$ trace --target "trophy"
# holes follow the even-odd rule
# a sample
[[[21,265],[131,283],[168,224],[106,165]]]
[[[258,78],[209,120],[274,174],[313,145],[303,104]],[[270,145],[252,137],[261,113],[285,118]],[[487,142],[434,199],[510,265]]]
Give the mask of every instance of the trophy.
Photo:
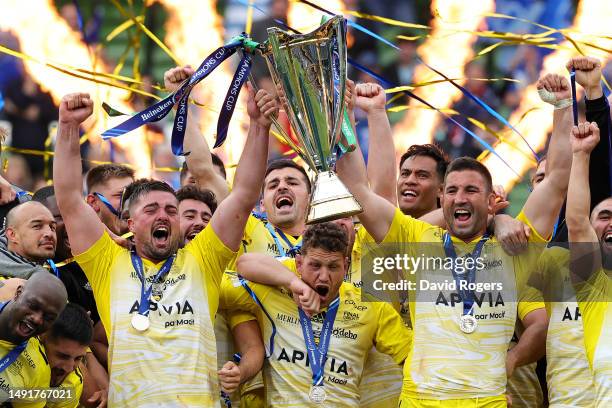
[[[292,35],[278,28],[268,28],[268,41],[263,44],[262,54],[265,58],[274,83],[282,94],[283,105],[292,128],[295,140],[278,127],[280,132],[285,140],[316,174],[308,210],[307,224],[318,223],[351,216],[360,213],[363,209],[333,171],[338,149],[344,147],[341,131],[341,125],[344,117],[348,118],[344,113],[346,78],[346,28],[344,20],[341,16],[335,16],[309,34]]]

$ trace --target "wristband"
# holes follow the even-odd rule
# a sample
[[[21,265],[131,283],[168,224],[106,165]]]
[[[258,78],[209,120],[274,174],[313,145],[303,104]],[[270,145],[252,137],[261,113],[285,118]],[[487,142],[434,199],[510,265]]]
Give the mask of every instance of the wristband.
[[[554,106],[555,110],[558,109],[562,109],[568,107],[572,105],[572,99],[570,98],[561,100],[557,100],[553,92],[548,91],[544,88],[538,89],[538,91],[540,98],[543,102],[548,103]]]

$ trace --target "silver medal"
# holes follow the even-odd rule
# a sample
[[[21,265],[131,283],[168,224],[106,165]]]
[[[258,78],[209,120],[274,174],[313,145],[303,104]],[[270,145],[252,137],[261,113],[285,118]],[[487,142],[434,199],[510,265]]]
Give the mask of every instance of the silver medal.
[[[472,333],[476,330],[478,323],[475,317],[471,314],[461,315],[459,324],[461,331],[467,334],[471,334]]]
[[[131,323],[132,327],[136,330],[140,332],[143,332],[147,330],[150,326],[150,322],[149,317],[144,315],[140,314],[137,313],[132,316]]]
[[[323,386],[317,386],[315,385],[310,388],[309,398],[313,403],[320,404],[324,402],[326,398],[326,392]]]

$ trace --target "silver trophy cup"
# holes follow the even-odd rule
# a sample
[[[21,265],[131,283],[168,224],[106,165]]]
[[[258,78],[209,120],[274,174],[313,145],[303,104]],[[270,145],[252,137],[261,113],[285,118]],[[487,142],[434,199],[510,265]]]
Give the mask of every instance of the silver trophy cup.
[[[344,110],[346,79],[346,27],[342,16],[335,16],[317,29],[309,33],[301,35],[292,35],[278,28],[268,28],[269,39],[264,45],[263,54],[274,82],[281,95],[281,99],[293,131],[293,138],[279,128],[284,139],[300,156],[316,174],[306,223],[310,224],[323,222],[351,216],[361,212],[362,208],[333,171],[341,138],[341,125]]]

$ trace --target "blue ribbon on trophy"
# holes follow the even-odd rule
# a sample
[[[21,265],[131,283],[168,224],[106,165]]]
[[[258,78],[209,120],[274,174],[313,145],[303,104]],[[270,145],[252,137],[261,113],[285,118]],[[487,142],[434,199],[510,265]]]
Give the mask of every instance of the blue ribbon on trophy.
[[[108,140],[125,134],[147,123],[159,121],[170,113],[176,104],[177,110],[174,121],[171,143],[172,151],[175,155],[188,155],[183,150],[183,142],[186,129],[188,111],[187,106],[192,89],[238,50],[242,50],[244,53],[224,102],[222,113],[219,117],[215,147],[220,146],[226,138],[229,125],[240,90],[246,80],[251,64],[251,58],[249,54],[255,50],[257,43],[253,42],[245,33],[234,38],[227,44],[218,48],[206,57],[191,77],[184,81],[177,90],[158,102],[136,114],[120,124],[102,133],[103,140]],[[122,113],[111,108],[106,104],[102,105],[110,116]]]

